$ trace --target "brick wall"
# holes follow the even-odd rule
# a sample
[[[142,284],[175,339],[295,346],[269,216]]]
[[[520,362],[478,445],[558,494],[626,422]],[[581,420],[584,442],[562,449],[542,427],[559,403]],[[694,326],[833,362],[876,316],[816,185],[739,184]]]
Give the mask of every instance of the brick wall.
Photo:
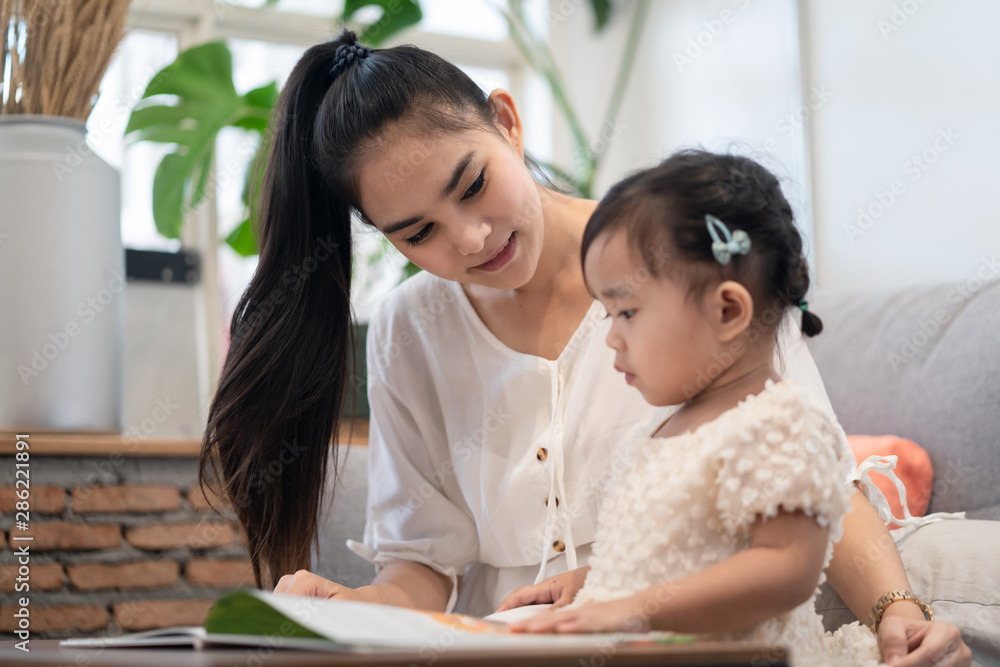
[[[252,570],[231,512],[220,515],[210,509],[197,484],[197,461],[193,458],[60,457],[31,457],[29,531],[19,531],[15,523],[14,457],[0,455],[0,527],[3,538],[0,548],[0,630],[8,639],[14,627],[14,612],[18,597],[29,596],[32,638],[96,636],[168,626],[201,624],[211,604],[224,592],[238,586],[253,586]],[[26,543],[30,546],[29,592],[14,592],[19,570],[12,550]],[[33,541],[11,541],[14,535],[31,535]]]

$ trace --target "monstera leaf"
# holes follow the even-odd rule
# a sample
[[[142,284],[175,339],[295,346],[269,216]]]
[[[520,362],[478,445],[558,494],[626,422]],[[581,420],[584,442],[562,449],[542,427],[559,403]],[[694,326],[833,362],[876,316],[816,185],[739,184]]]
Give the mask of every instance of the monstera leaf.
[[[158,231],[168,238],[179,238],[185,214],[199,206],[205,199],[217,134],[223,127],[232,126],[263,134],[277,99],[278,91],[274,82],[240,95],[233,85],[232,56],[227,46],[220,40],[193,47],[179,54],[176,60],[155,75],[130,117],[125,134],[132,139],[174,144],[175,148],[163,158],[156,171],[153,186],[153,215]]]
[[[373,47],[381,45],[389,37],[405,28],[417,24],[422,18],[422,12],[419,2],[412,0],[346,0],[341,20],[346,23],[350,21],[360,9],[370,6],[380,7],[383,11],[380,18],[364,28],[358,38],[361,42]]]

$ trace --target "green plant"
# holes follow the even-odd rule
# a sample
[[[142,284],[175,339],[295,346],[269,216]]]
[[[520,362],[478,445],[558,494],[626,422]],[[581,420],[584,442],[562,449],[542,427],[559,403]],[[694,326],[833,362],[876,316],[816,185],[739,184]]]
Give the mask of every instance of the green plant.
[[[208,182],[217,135],[224,127],[238,127],[257,134],[258,152],[263,149],[262,139],[278,96],[277,84],[273,82],[242,94],[237,92],[233,83],[232,54],[224,42],[216,41],[192,47],[180,53],[175,61],[156,74],[131,115],[124,134],[133,140],[171,144],[175,147],[160,162],[154,178],[152,203],[154,221],[159,232],[167,238],[179,238],[185,215],[202,204],[214,185]],[[414,0],[347,0],[341,18],[346,23],[360,10],[369,5],[381,7],[384,13],[378,20],[362,28],[360,36],[374,46],[421,19],[420,5]],[[237,253],[246,256],[258,254],[249,216],[249,182],[243,187],[243,200],[247,216],[225,240]],[[267,7],[278,1],[268,0]]]
[[[552,55],[547,40],[531,30],[524,14],[522,1],[517,0],[507,0],[506,6],[494,3],[505,19],[512,39],[528,62],[548,83],[557,107],[566,119],[573,137],[576,150],[573,171],[564,170],[552,164],[543,165],[554,174],[572,186],[582,196],[590,199],[593,195],[593,184],[603,153],[595,150],[565,92],[565,83]],[[614,126],[633,66],[636,54],[650,6],[650,0],[638,0],[632,3],[633,11],[624,53],[616,75],[612,93],[601,128]],[[613,7],[609,0],[589,0],[595,22],[595,32],[603,31],[608,22]]]
[[[211,42],[187,49],[154,77],[131,115],[124,134],[132,139],[172,144],[175,148],[163,158],[155,173],[153,189],[153,217],[159,232],[169,238],[179,238],[185,215],[204,203],[214,184],[209,182],[216,139],[223,127],[238,127],[257,134],[259,152],[265,149],[262,140],[278,94],[277,85],[273,82],[240,95],[232,82],[232,55],[224,42]],[[565,92],[565,85],[546,41],[528,27],[520,0],[506,0],[506,5],[494,4],[507,22],[512,39],[531,66],[548,81],[557,107],[569,122],[577,152],[573,171],[550,164],[542,165],[585,197],[592,196],[593,182],[602,154],[594,151]],[[349,25],[359,10],[372,5],[382,9],[381,17],[369,25],[359,26],[359,40],[376,47],[401,30],[419,22],[423,16],[418,0],[346,0],[340,20]],[[615,122],[632,66],[650,1],[638,0],[634,7],[628,40],[605,117],[605,127]],[[249,213],[225,240],[239,255],[248,256],[258,253]],[[608,23],[613,7],[611,0],[588,0],[594,19],[595,31],[600,32]],[[249,181],[243,188],[244,211],[249,211]],[[408,263],[404,273],[410,275],[419,269]],[[278,0],[266,0],[265,7],[275,4]]]

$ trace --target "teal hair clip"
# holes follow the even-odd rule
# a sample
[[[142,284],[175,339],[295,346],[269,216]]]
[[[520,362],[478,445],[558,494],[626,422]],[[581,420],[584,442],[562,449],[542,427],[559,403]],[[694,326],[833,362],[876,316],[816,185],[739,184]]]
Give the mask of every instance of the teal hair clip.
[[[705,217],[707,227],[713,241],[712,246],[712,252],[716,260],[726,266],[734,255],[745,255],[749,253],[751,244],[749,235],[744,230],[736,230],[731,233],[727,226],[715,216],[708,213]],[[724,239],[719,237],[719,230],[723,233]]]

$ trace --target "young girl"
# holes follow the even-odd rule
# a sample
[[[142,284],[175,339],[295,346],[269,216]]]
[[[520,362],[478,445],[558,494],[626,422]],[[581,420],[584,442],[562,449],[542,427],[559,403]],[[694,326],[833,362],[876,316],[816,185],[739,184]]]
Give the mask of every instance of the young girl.
[[[773,363],[777,334],[787,308],[801,308],[803,334],[816,336],[823,326],[803,300],[809,286],[808,269],[790,207],[773,175],[748,158],[687,150],[614,186],[588,221],[581,250],[587,285],[613,320],[606,342],[615,352],[615,368],[654,406],[682,405],[653,434],[625,447],[619,454],[629,463],[604,497],[591,567],[572,604],[565,610],[544,612],[516,626],[515,630],[572,632],[658,629],[790,645],[794,664],[878,664],[879,654],[873,633],[857,623],[825,636],[813,601],[849,507],[849,492],[842,482],[853,460],[839,444],[840,427],[811,395],[778,375]],[[568,586],[582,578],[579,572],[562,575]]]

